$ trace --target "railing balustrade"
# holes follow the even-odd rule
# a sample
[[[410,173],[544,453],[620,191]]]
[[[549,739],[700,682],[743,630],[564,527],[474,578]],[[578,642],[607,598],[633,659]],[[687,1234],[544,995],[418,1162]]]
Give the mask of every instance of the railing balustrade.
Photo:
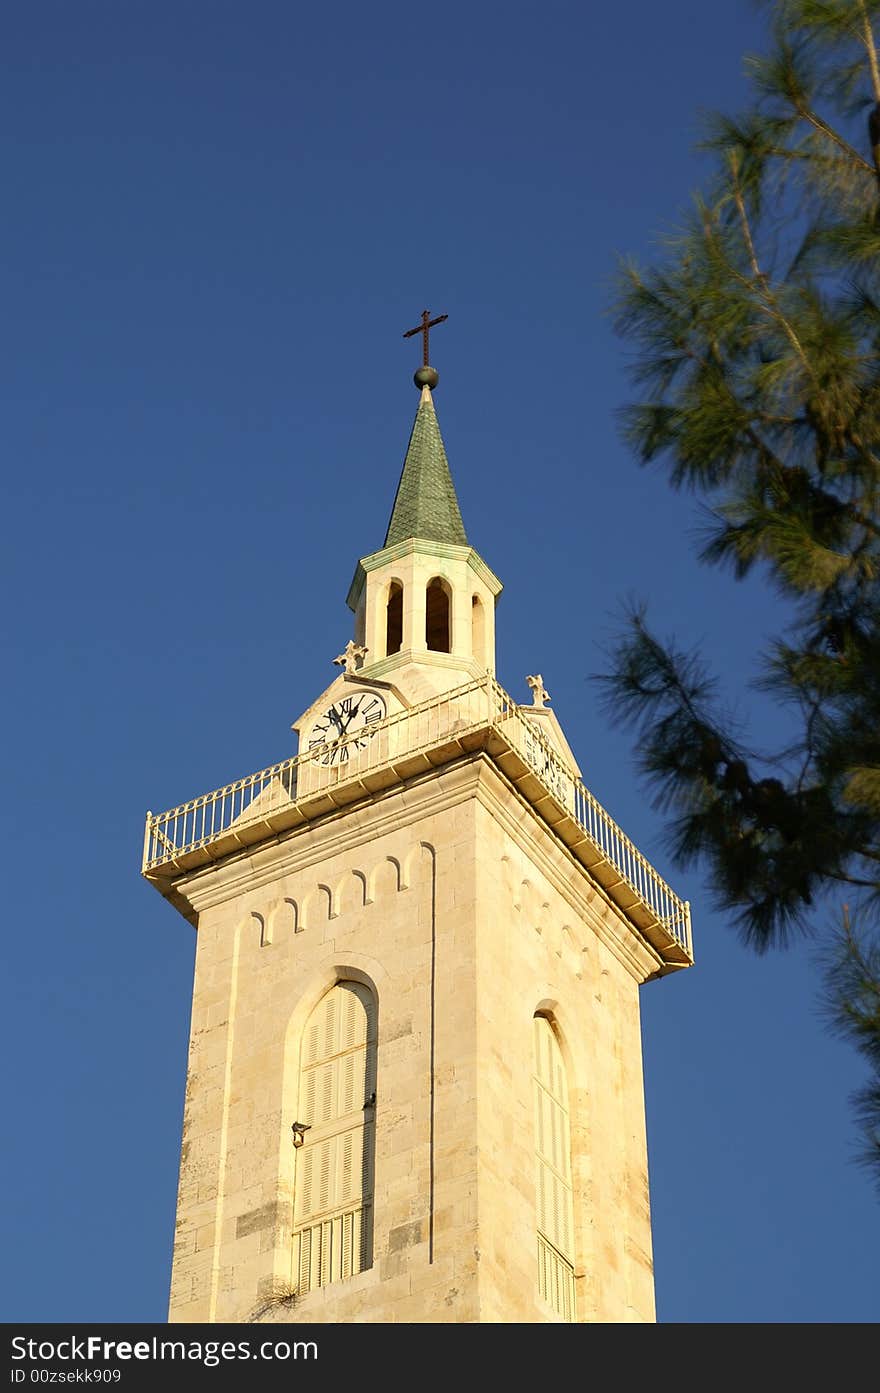
[[[425,767],[436,761],[429,758],[446,744],[479,732],[494,733],[527,764],[545,791],[572,819],[628,887],[691,956],[690,906],[679,898],[564,761],[537,725],[489,674],[394,715],[329,746],[322,745],[157,815],[146,814],[143,873],[155,872],[253,822],[264,821],[310,797],[365,779],[378,770],[405,767],[409,772],[423,755]]]

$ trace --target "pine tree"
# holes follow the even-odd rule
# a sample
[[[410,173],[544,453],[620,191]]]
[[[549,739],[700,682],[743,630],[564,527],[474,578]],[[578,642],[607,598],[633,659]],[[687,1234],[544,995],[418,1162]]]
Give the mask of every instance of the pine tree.
[[[701,560],[730,567],[738,579],[758,569],[789,603],[790,622],[759,655],[757,685],[789,709],[791,737],[784,749],[756,756],[718,709],[719,691],[701,656],[657,640],[642,608],[631,611],[602,678],[618,719],[622,710],[639,735],[639,761],[669,816],[672,847],[679,864],[703,860],[719,905],[731,913],[746,943],[760,952],[809,933],[821,934],[824,1004],[832,1025],[855,1043],[870,1066],[869,1082],[856,1099],[864,1160],[880,1184],[880,70],[877,47],[880,0],[776,0],[768,5],[769,51],[747,59],[752,104],[742,115],[711,117],[704,137],[714,173],[679,234],[667,243],[661,262],[643,271],[631,263],[622,266],[614,304],[617,329],[632,352],[639,400],[623,412],[624,436],[642,462],[660,461],[675,488],[689,488],[705,499],[710,515]]]

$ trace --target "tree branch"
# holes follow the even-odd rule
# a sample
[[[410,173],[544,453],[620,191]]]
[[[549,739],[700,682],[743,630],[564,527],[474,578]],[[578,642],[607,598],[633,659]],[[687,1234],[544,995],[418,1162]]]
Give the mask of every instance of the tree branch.
[[[874,890],[880,889],[880,882],[864,880],[842,872],[835,872],[828,870],[826,873],[830,879],[849,884],[859,887]],[[860,850],[860,855],[863,854]]]
[[[859,0],[859,7],[862,13],[863,21],[863,41],[867,51],[874,97],[876,102],[880,103],[880,67],[870,19],[865,6],[864,0]]]
[[[829,139],[851,159],[859,168],[873,176],[875,172],[874,167],[862,157],[857,150],[853,147],[809,107],[798,101],[793,101],[794,109],[800,117]]]

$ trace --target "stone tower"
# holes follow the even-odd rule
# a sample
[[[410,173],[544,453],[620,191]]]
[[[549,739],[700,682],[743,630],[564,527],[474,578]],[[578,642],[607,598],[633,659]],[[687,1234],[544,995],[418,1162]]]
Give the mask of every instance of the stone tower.
[[[359,561],[348,597],[355,627],[333,681],[295,722],[299,755],[158,816],[148,813],[143,872],[198,930],[170,1321],[465,1322],[652,1321],[654,1302],[639,1010],[640,984],[691,963],[690,913],[587,790],[539,675],[530,676],[531,703],[517,703],[495,682],[494,608],[502,585],[467,540],[431,395],[438,375],[426,365],[416,376],[420,398],[384,545]]]

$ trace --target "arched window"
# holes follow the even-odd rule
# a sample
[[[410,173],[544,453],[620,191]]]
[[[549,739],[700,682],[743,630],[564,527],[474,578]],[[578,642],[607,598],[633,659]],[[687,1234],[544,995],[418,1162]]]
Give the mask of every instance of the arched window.
[[[372,1265],[372,1219],[376,1066],[376,1004],[371,990],[357,982],[339,981],[318,1003],[305,1026],[301,1047],[298,1115],[294,1139],[303,1138],[296,1152],[294,1191],[294,1275],[300,1294],[352,1275]]]
[[[541,1295],[561,1317],[572,1322],[575,1318],[574,1236],[568,1091],[565,1063],[550,1021],[545,1016],[535,1015],[533,1023],[534,1070],[533,1077],[534,1115],[535,1119],[538,1288]]]
[[[429,583],[426,590],[426,643],[429,650],[448,653],[451,651],[450,636],[450,598],[448,590],[444,582],[438,578],[434,578]]]
[[[403,628],[403,588],[398,582],[392,581],[389,588],[386,615],[386,657],[399,652],[402,646]]]
[[[486,666],[485,639],[485,614],[483,606],[478,595],[472,595],[472,657],[482,666]]]

